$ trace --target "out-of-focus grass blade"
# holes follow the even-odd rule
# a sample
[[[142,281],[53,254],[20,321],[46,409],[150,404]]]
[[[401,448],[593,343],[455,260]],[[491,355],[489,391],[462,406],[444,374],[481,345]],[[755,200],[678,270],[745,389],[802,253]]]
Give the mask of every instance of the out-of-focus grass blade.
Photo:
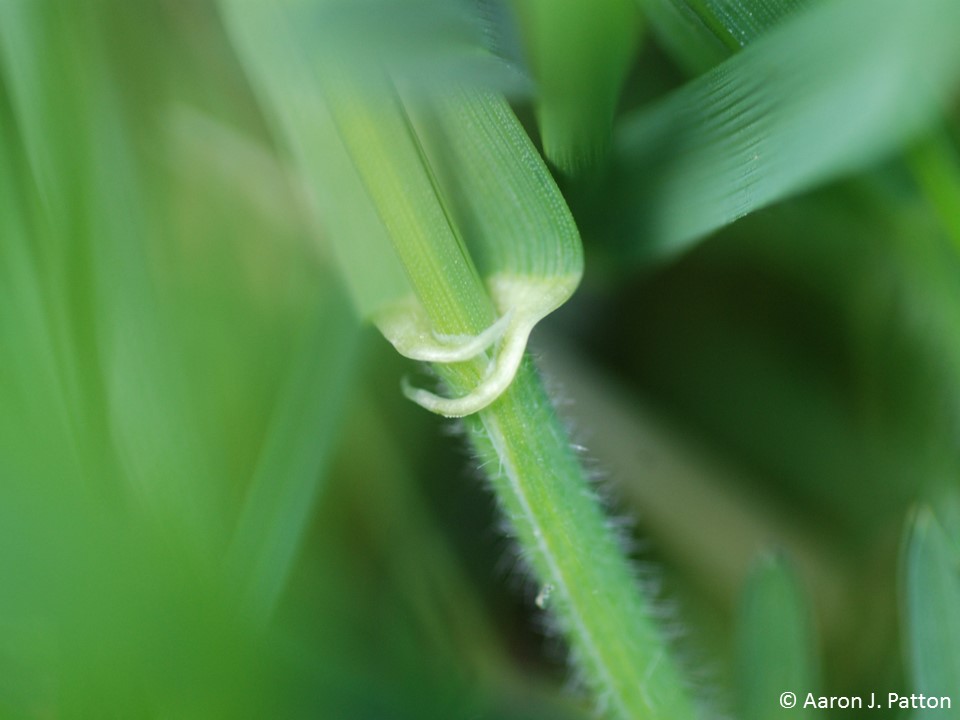
[[[545,155],[565,173],[574,176],[594,169],[608,153],[614,113],[626,71],[633,57],[641,29],[640,16],[634,0],[514,0],[514,5],[521,20],[529,60],[537,85],[537,116]]]
[[[741,716],[745,720],[768,720],[775,717],[803,718],[811,716],[811,711],[803,708],[802,698],[809,692],[817,693],[819,682],[815,642],[810,609],[796,577],[784,559],[775,555],[766,555],[759,560],[747,581],[740,612],[737,642],[737,666]],[[794,692],[800,701],[794,709],[781,709],[779,696],[786,691]]]
[[[151,245],[163,236],[164,219],[158,211],[165,193],[156,176],[146,171],[135,150],[136,130],[128,120],[100,24],[110,4],[96,1],[84,6],[17,0],[3,5],[5,58],[29,169],[39,191],[36,226],[47,230],[33,236],[48,306],[58,336],[58,359],[85,481],[117,496],[132,491],[144,504],[194,534],[201,546],[216,538],[220,519],[213,507],[217,491],[229,480],[210,456],[211,444],[195,413],[188,373],[184,373],[175,319],[165,312],[159,282],[151,263]]]
[[[0,4],[0,225],[4,240],[0,247],[0,470],[0,624],[27,628],[25,643],[39,636],[24,675],[52,679],[53,690],[38,699],[46,715],[140,717],[172,713],[235,717],[255,707],[259,689],[247,674],[248,635],[237,628],[217,569],[234,513],[232,501],[248,481],[259,444],[265,444],[259,470],[278,497],[305,500],[319,479],[349,380],[344,369],[355,329],[338,294],[303,289],[328,280],[302,246],[283,248],[291,233],[303,242],[303,228],[273,227],[218,183],[170,182],[154,109],[185,88],[138,53],[142,42],[131,41],[128,56],[119,51],[109,30],[124,10],[113,2],[59,3],[54,0],[13,0]],[[258,418],[283,370],[293,366],[291,382],[316,379],[304,366],[323,376],[328,395],[319,399],[315,383],[298,399],[290,388],[270,424]],[[281,548],[277,568],[296,543],[309,506],[306,502],[288,517],[272,517]],[[303,326],[312,333],[293,362],[283,352]],[[16,652],[0,640],[0,675],[17,663]],[[265,495],[258,482],[264,512],[278,509]],[[304,298],[317,302],[306,318]],[[126,92],[132,79],[142,95]]]
[[[278,136],[286,142],[297,168],[313,190],[309,195],[322,224],[332,239],[347,237],[349,242],[331,242],[358,313],[367,319],[391,302],[410,293],[412,289],[403,269],[393,252],[389,237],[339,136],[336,125],[319,87],[318,73],[300,44],[288,3],[265,4],[240,0],[221,0],[225,19],[241,60]]]
[[[816,6],[785,21],[731,59],[654,106],[625,121],[615,138],[617,167],[612,178],[607,216],[624,220],[614,223],[617,241],[638,257],[677,251],[694,240],[754,210],[782,198],[862,168],[889,153],[929,123],[955,91],[960,73],[960,5],[952,0],[918,0],[908,5],[897,0],[845,0]]]
[[[227,567],[239,589],[242,613],[259,628],[266,624],[284,588],[299,547],[338,433],[352,374],[357,323],[349,309],[349,304],[328,278],[331,289],[321,300],[314,315],[305,325],[303,338],[278,401],[228,553]]]
[[[328,58],[333,58],[355,71],[354,80],[362,76],[364,70],[386,67],[396,74],[415,78],[427,88],[457,83],[493,87],[510,94],[527,94],[530,86],[523,69],[514,58],[519,52],[513,45],[511,19],[503,0],[485,0],[481,4],[471,0],[294,0],[285,4],[294,24],[291,28],[299,43],[323,46],[317,50]]]
[[[62,513],[65,497],[57,498],[57,483],[69,487],[78,482],[81,466],[62,364],[58,355],[60,339],[54,325],[52,303],[41,275],[43,266],[39,243],[46,230],[36,215],[38,201],[29,181],[30,176],[16,117],[4,82],[0,82],[0,289],[0,433],[0,563],[0,625],[4,625],[0,647],[0,675],[16,677],[17,665],[33,656],[10,648],[22,627],[21,618],[44,613],[46,603],[40,602],[51,588],[45,570],[56,559],[57,549],[39,541],[45,532],[70,533]],[[15,715],[9,694],[0,695],[0,710]],[[28,671],[18,691],[29,697],[31,684]],[[34,616],[38,634],[50,633]],[[41,671],[49,659],[37,658]],[[0,60],[0,73],[8,70],[7,64]]]
[[[459,716],[554,720],[581,717],[574,697],[558,697],[555,686],[512,661],[485,613],[483,598],[465,571],[464,560],[453,552],[448,532],[441,532],[438,520],[428,508],[394,429],[384,422],[384,406],[362,389],[354,396],[335,471],[338,480],[321,506],[293,578],[293,597],[303,598],[306,589],[310,603],[283,603],[274,626],[295,634],[295,642],[310,650],[310,661],[296,680],[307,692],[313,717],[347,717],[447,718]],[[298,710],[294,715],[306,712],[303,701],[290,692]],[[377,677],[376,689],[371,690],[370,677]],[[431,424],[419,429],[431,435]]]
[[[245,229],[255,235],[243,241],[254,246],[254,256],[262,266],[277,263],[275,279],[285,285],[280,295],[268,299],[270,315],[251,318],[253,335],[248,341],[279,345],[280,359],[264,358],[261,372],[281,377],[267,397],[266,422],[244,431],[256,438],[257,445],[235,468],[246,475],[239,519],[231,524],[225,565],[231,591],[236,592],[244,619],[262,631],[286,585],[288,574],[327,474],[327,468],[354,377],[355,343],[358,325],[342,287],[329,268],[309,267],[302,273],[293,273],[287,263],[303,265],[299,244],[308,228],[289,177],[263,146],[211,118],[180,112],[174,117],[173,138],[184,176],[179,179],[186,197],[204,194],[206,225],[190,228],[189,233],[213,235],[222,231],[216,222],[218,212],[228,214],[230,205],[243,196],[266,214],[269,223],[261,228],[250,224],[234,229],[238,237]],[[220,374],[228,374],[224,393],[253,382],[267,386],[268,380],[251,374],[243,362],[236,368],[235,353],[215,353],[218,347],[200,349],[200,362],[212,353]],[[230,319],[217,317],[218,302],[208,298],[199,311],[188,295],[183,312],[214,314],[204,321],[215,325]],[[264,237],[257,237],[256,232],[271,233],[272,256],[263,255]],[[215,406],[208,412],[214,422],[222,423],[223,408]],[[259,323],[287,325],[266,333]],[[234,298],[223,311],[235,310],[239,299]],[[283,243],[287,233],[295,243]],[[252,408],[241,414],[254,415]]]
[[[908,154],[908,162],[922,190],[939,217],[955,248],[960,254],[960,153],[953,140],[943,129],[938,129],[920,141]]]
[[[658,37],[675,59],[690,72],[698,73],[707,70],[748,44],[796,10],[810,3],[810,0],[638,0]]]
[[[903,559],[903,621],[909,670],[915,692],[936,697],[951,696],[960,684],[960,545],[946,534],[929,509],[920,508],[909,527]],[[955,707],[951,710],[942,709],[938,711],[943,717],[960,718],[960,708]]]
[[[72,140],[84,117],[77,112],[85,100],[79,93],[80,83],[58,82],[60,67],[73,68],[84,47],[81,39],[75,38],[72,47],[61,40],[68,35],[69,12],[59,12],[51,3],[13,1],[0,4],[0,61],[7,130],[3,138],[10,174],[2,192],[11,207],[4,217],[11,226],[4,237],[10,253],[23,252],[17,282],[28,282],[9,307],[16,308],[35,294],[37,315],[22,315],[9,329],[46,345],[45,357],[30,357],[29,343],[11,339],[10,348],[23,347],[24,353],[4,352],[10,363],[22,357],[24,374],[13,375],[22,392],[40,379],[34,372],[43,369],[51,373],[52,384],[39,385],[41,395],[50,395],[54,405],[43,409],[63,419],[66,436],[58,447],[71,449],[75,454],[75,469],[67,477],[75,479],[88,474],[88,482],[110,484],[110,470],[104,467],[103,416],[89,400],[99,392],[89,353],[92,300],[86,284],[90,264],[80,261],[87,246],[87,236],[80,224],[78,199],[90,185],[72,180],[85,169],[82,146]],[[44,407],[38,395],[37,408]],[[42,359],[34,368],[29,364]]]

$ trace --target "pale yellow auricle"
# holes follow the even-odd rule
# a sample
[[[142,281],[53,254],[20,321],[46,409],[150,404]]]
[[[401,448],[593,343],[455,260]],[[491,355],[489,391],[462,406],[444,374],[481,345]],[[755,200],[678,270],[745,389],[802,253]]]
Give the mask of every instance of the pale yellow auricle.
[[[480,411],[492,403],[509,387],[522,361],[531,332],[537,323],[568,300],[579,280],[579,275],[537,281],[534,277],[511,277],[506,274],[489,278],[488,287],[499,311],[503,313],[495,323],[476,336],[439,337],[429,330],[429,321],[418,302],[412,297],[375,319],[378,328],[402,355],[414,359],[437,363],[462,362],[476,358],[493,345],[498,345],[488,361],[487,371],[479,384],[468,394],[460,397],[448,398],[414,386],[404,379],[402,386],[405,396],[428,410],[447,417],[462,417]]]

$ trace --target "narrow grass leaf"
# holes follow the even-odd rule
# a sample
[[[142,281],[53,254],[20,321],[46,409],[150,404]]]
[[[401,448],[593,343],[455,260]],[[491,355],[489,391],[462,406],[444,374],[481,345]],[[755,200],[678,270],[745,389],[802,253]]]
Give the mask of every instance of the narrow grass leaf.
[[[942,129],[936,129],[917,143],[907,154],[907,160],[917,182],[931,206],[938,216],[955,249],[960,253],[960,152],[950,135]]]
[[[635,53],[641,30],[641,17],[634,0],[569,0],[563,3],[552,0],[515,0],[514,5],[520,18],[528,57],[537,86],[536,107],[539,128],[546,157],[566,174],[575,176],[595,170],[608,153],[614,114],[623,81]]]
[[[406,393],[412,400],[437,413],[453,417],[468,415],[492,403],[513,380],[534,325],[572,296],[582,273],[582,253],[578,234],[560,193],[504,100],[483,91],[443,88],[434,95],[407,81],[400,81],[393,102],[375,102],[345,83],[343,76],[326,84],[340,130],[391,237],[396,252],[411,279],[420,309],[409,299],[374,318],[382,332],[404,355],[434,362],[464,362],[496,345],[470,392],[451,399],[407,386]],[[467,228],[456,220],[457,209],[472,222]],[[391,96],[391,85],[385,85],[383,95]]]
[[[229,580],[239,588],[241,612],[246,619],[262,630],[269,620],[284,589],[323,481],[349,394],[356,351],[357,323],[335,283],[328,279],[329,291],[320,299],[309,321],[304,324],[303,335],[278,400],[228,552],[226,563]]]
[[[349,243],[327,242],[337,259],[358,315],[367,319],[386,305],[413,292],[402,266],[393,254],[387,233],[339,136],[335,123],[323,96],[318,90],[319,77],[310,57],[298,43],[293,21],[286,5],[279,3],[266,4],[241,0],[222,0],[221,5],[230,37],[275,135],[305,185],[312,189],[306,195],[319,223],[332,238],[343,236],[352,239]]]
[[[771,717],[801,718],[812,717],[815,711],[803,707],[802,700],[808,692],[817,693],[819,682],[815,641],[810,607],[793,572],[784,559],[775,555],[760,557],[747,581],[742,598],[737,633],[737,668],[740,715],[744,720],[765,720]],[[780,694],[788,691],[795,693],[801,699],[794,709],[782,709],[779,704]]]
[[[922,508],[916,514],[909,528],[903,559],[903,623],[908,667],[915,692],[934,697],[951,696],[960,683],[960,546],[948,537],[929,509]],[[960,718],[960,708],[938,710],[943,717]]]
[[[262,266],[275,259],[262,241],[242,277],[235,277],[243,232],[257,227],[258,214],[236,202],[222,225],[212,209],[222,197],[221,188],[192,187],[192,196],[169,183],[153,110],[171,79],[136,52],[122,56],[150,103],[128,96],[110,28],[119,7],[113,2],[61,3],[51,0],[0,2],[0,203],[3,243],[0,252],[0,385],[4,399],[0,414],[0,566],[10,588],[0,592],[0,623],[36,622],[56,651],[29,672],[50,682],[50,697],[32,698],[33,706],[68,716],[145,717],[185,707],[198,714],[234,716],[258,691],[242,682],[246,637],[234,627],[217,570],[232,519],[228,495],[247,480],[250,468],[236,458],[263,439],[252,429],[261,388],[272,386],[274,348],[301,318],[282,301],[300,292],[305,253],[290,252],[281,282],[270,285]],[[332,431],[307,413],[301,435],[289,428],[298,409],[292,399],[276,414],[285,438],[266,442],[269,450],[286,453],[283,462],[262,463],[281,497],[294,482],[317,484]],[[338,295],[311,317],[327,335],[307,349],[311,368],[337,378],[318,411],[336,417],[336,398],[349,387],[339,376],[353,331]],[[197,342],[212,307],[225,296],[232,300],[224,328],[215,327],[216,339]],[[277,531],[290,534],[284,551],[300,537],[286,518],[275,518]],[[183,215],[210,233],[177,235]],[[200,262],[216,247],[235,264]],[[291,515],[302,527],[308,503]],[[193,273],[203,276],[187,302]]]
[[[132,490],[145,505],[193,533],[199,547],[212,547],[219,530],[214,496],[228,479],[210,456],[206,433],[197,421],[177,339],[177,324],[167,315],[150,253],[165,224],[157,211],[166,196],[158,178],[146,170],[136,150],[137,129],[130,123],[101,22],[110,5],[103,3],[67,6],[42,1],[4,3],[4,31],[14,40],[7,44],[7,62],[16,80],[12,85],[29,168],[39,193],[37,226],[49,231],[33,237],[41,264],[47,303],[57,328],[64,393],[68,401],[86,480],[108,494],[121,495]],[[15,72],[24,66],[32,69],[23,77]]]
[[[795,11],[809,4],[812,0],[637,0],[650,20],[654,30],[673,58],[689,71],[698,74],[709,69],[747,45]]]
[[[529,95],[529,81],[519,60],[510,13],[502,0],[320,0],[285,0],[286,11],[293,22],[291,30],[299,46],[313,47],[312,51],[349,68],[354,82],[360,80],[367,71],[388,67],[392,75],[414,78],[425,87],[447,86],[452,83],[493,88],[508,94]]]
[[[919,0],[908,5],[894,0],[846,0],[818,5],[798,13],[710,72],[624,122],[616,137],[617,166],[611,181],[607,216],[615,218],[619,244],[635,257],[671,253],[750,212],[785,197],[860,169],[882,158],[925,127],[954,95],[960,74],[960,6],[952,0]]]

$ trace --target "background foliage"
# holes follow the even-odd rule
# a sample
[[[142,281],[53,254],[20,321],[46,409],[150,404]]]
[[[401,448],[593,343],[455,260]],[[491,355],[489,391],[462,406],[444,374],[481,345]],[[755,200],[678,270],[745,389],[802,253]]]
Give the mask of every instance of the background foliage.
[[[311,190],[273,130],[274,115],[237,46],[225,2],[0,0],[0,717],[22,718],[572,718],[589,716],[594,703],[570,686],[563,645],[542,607],[549,599],[521,570],[476,464],[450,426],[401,398],[398,378],[416,369],[359,321]],[[514,4],[368,0],[355,6],[328,2],[302,33],[344,63],[362,63],[369,52],[440,82],[479,82],[506,93],[558,179],[583,235],[587,270],[581,290],[532,339],[543,369],[618,518],[628,518],[632,552],[682,657],[694,692],[715,715],[779,718],[778,693],[955,692],[958,668],[957,396],[960,377],[960,112],[960,6],[953,0],[656,0]]]

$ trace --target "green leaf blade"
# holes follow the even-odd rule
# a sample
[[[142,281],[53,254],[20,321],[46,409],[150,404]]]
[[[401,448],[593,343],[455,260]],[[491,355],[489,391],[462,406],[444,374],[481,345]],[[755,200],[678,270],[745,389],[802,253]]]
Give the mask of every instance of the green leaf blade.
[[[352,386],[358,325],[334,280],[328,279],[329,289],[307,321],[286,381],[281,391],[227,552],[226,565],[228,580],[239,592],[241,611],[245,619],[261,630],[267,624],[285,587],[315,504],[322,490]]]
[[[920,0],[907,6],[893,0],[848,0],[820,5],[793,17],[726,62],[653,107],[624,122],[617,135],[618,166],[611,182],[612,201],[606,212],[624,218],[619,243],[632,245],[635,258],[672,252],[750,212],[788,196],[861,169],[887,155],[931,121],[953,95],[960,77],[960,46],[954,41],[960,25],[960,6],[948,0]]]
[[[574,177],[595,171],[606,158],[609,148],[611,129],[621,87],[640,38],[642,22],[633,0],[606,0],[559,2],[552,0],[515,0],[515,4],[524,32],[527,51],[538,86],[537,99],[537,117],[546,157],[566,174]]]
[[[811,613],[796,577],[784,559],[775,555],[760,557],[747,581],[740,610],[737,638],[738,681],[741,717],[745,720],[765,720],[772,717],[802,718],[813,717],[816,711],[802,706],[807,693],[817,694],[819,682]],[[792,692],[798,697],[797,708],[785,709],[779,705],[783,692]]]
[[[638,0],[649,17],[656,33],[673,58],[694,75],[704,72],[749,44],[796,11],[809,4],[811,0]]]
[[[917,512],[910,528],[904,554],[903,605],[902,609],[909,670],[915,691],[936,698],[952,695],[960,684],[960,551],[956,542],[946,534],[929,509],[923,508]],[[960,707],[938,710],[943,717],[960,718]]]

